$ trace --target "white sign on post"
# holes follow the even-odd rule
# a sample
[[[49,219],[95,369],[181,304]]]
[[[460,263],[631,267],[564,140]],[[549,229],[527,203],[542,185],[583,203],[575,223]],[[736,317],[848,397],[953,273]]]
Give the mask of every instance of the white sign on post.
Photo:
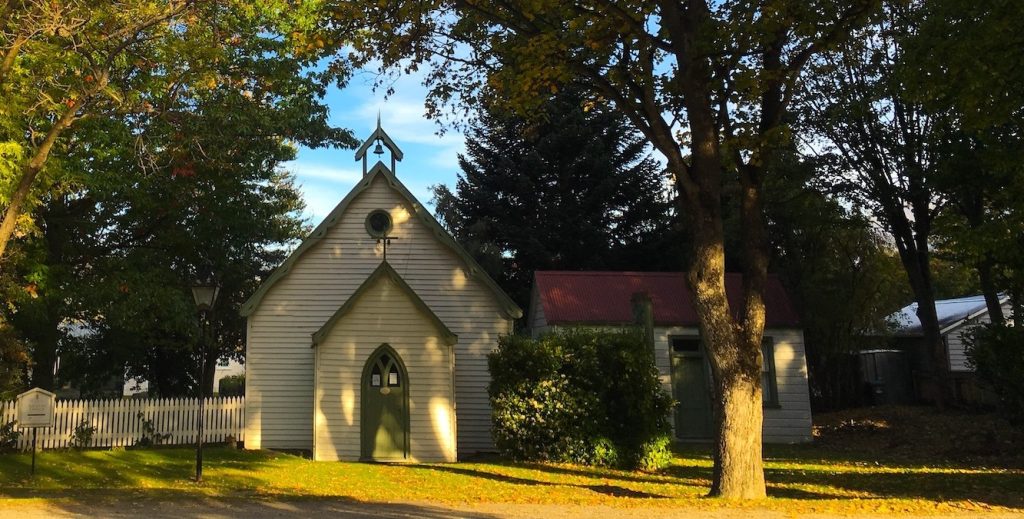
[[[17,396],[16,406],[17,412],[17,424],[19,428],[42,427],[53,427],[54,420],[55,394],[40,388],[34,388]]]

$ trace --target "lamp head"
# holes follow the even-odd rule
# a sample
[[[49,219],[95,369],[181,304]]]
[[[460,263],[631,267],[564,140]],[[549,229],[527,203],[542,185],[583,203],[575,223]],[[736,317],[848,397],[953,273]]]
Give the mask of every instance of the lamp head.
[[[192,288],[192,292],[197,309],[202,312],[208,311],[212,309],[216,301],[220,288],[217,284],[210,282],[196,284]]]

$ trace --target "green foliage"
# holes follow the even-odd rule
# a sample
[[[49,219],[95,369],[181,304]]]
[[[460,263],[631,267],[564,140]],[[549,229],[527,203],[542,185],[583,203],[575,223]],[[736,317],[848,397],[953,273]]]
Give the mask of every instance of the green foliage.
[[[887,330],[886,316],[903,306],[911,295],[899,258],[869,219],[846,207],[814,185],[813,181],[821,174],[821,165],[792,153],[773,165],[766,187],[766,207],[774,250],[771,269],[780,275],[797,307],[806,344],[811,399],[815,410],[840,408],[859,405],[863,394],[855,352],[869,346],[863,337],[878,334]]]
[[[88,419],[83,419],[75,428],[71,435],[70,442],[72,447],[77,448],[89,448],[92,444],[93,437],[97,429]]]
[[[6,453],[14,451],[16,449],[18,441],[22,435],[21,431],[16,430],[17,420],[13,420],[6,423],[0,424],[0,453]]]
[[[1024,423],[1024,327],[1017,325],[997,324],[993,323],[976,327],[965,337],[968,365],[974,368],[977,377],[994,393],[998,396],[1001,406],[1007,418],[1019,424]]]
[[[219,388],[218,392],[220,396],[243,396],[245,393],[245,376],[243,373],[238,375],[233,375],[222,378],[219,383]]]
[[[603,108],[588,109],[580,86],[565,89],[541,107],[542,114],[531,119],[488,105],[467,136],[467,153],[459,157],[461,172],[454,193],[445,186],[433,187],[438,217],[520,306],[527,307],[534,270],[678,270],[682,265],[679,236],[672,226],[675,220],[662,167],[649,155],[647,141],[631,130],[624,114]]]
[[[183,4],[182,29],[189,36],[161,33],[132,51],[141,64],[125,64],[136,75],[122,97],[133,99],[116,111],[98,97],[91,107],[105,116],[78,119],[69,138],[54,146],[47,186],[35,195],[36,232],[18,240],[23,257],[4,267],[32,285],[33,292],[13,299],[6,311],[40,364],[51,364],[61,349],[61,381],[46,380],[47,370],[34,371],[39,386],[71,383],[87,395],[100,395],[127,376],[148,380],[152,395],[175,396],[194,394],[198,380],[197,325],[189,285],[198,278],[214,274],[222,287],[212,321],[207,373],[201,377],[211,393],[215,360],[243,357],[244,321],[236,309],[307,230],[301,216],[302,196],[284,165],[295,158],[297,146],[352,146],[351,133],[329,125],[323,98],[328,83],[345,81],[345,69],[315,70],[311,66],[323,47],[294,41],[311,22],[300,9],[283,9],[280,3],[210,2]],[[136,3],[128,3],[124,16],[131,18]]]
[[[137,447],[148,447],[161,444],[165,440],[171,436],[170,433],[157,433],[152,418],[147,418],[141,410],[137,415],[142,425],[142,436],[133,444]]]
[[[10,400],[25,388],[24,374],[29,363],[30,359],[22,341],[18,338],[16,333],[10,325],[0,316],[0,401]]]
[[[640,334],[634,331],[609,332],[582,330],[559,331],[536,339],[515,335],[500,338],[498,349],[488,357],[492,379],[488,389],[491,400],[494,424],[493,433],[498,450],[514,459],[556,461],[657,470],[670,460],[668,434],[670,430],[668,420],[672,402],[661,386],[651,352]]]
[[[226,100],[241,105],[249,102],[283,109],[275,124],[283,131],[310,117],[326,122],[326,107],[287,93],[303,89],[314,99],[322,96],[328,83],[346,81],[348,68],[340,64],[314,71],[312,66],[327,53],[323,40],[309,42],[302,35],[317,24],[306,9],[297,9],[279,0],[254,3],[232,0],[189,2],[178,0],[124,0],[116,2],[51,2],[44,0],[5,2],[0,25],[0,94],[5,103],[0,112],[0,204],[23,232],[36,230],[30,214],[35,204],[63,191],[54,181],[87,181],[88,175],[64,163],[69,149],[90,148],[99,139],[86,128],[90,120],[119,120],[129,122],[137,139],[127,149],[146,150],[148,143],[147,127],[186,120],[189,109],[203,99],[231,92]],[[316,147],[350,138],[346,132],[321,124],[321,131],[296,140]],[[176,143],[153,143],[170,155],[188,160],[189,136],[181,133]],[[223,129],[256,130],[243,110]],[[5,227],[0,232],[0,252],[13,229]],[[13,188],[24,179],[32,188],[27,193]],[[155,165],[159,162],[140,158],[139,164]]]

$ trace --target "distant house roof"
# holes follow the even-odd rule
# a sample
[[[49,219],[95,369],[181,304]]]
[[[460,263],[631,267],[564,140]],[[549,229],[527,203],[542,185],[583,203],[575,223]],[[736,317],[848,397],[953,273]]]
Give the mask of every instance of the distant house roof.
[[[960,298],[940,300],[936,300],[936,310],[940,329],[944,334],[968,319],[974,319],[989,313],[983,295],[974,295]],[[918,304],[913,302],[890,316],[889,320],[897,326],[896,335],[905,336],[914,336],[924,334],[917,313]],[[1000,304],[1004,303],[1009,299],[1005,296],[1000,296]]]
[[[652,299],[655,324],[661,326],[697,326],[698,320],[692,296],[686,284],[685,274],[677,272],[600,272],[536,271],[535,283],[547,324],[625,324],[633,322],[631,298],[636,292],[647,292]],[[799,318],[778,278],[770,275],[765,286],[766,327],[794,327],[799,325]],[[726,274],[726,291],[732,310],[737,313],[741,308],[742,275],[738,274]]]

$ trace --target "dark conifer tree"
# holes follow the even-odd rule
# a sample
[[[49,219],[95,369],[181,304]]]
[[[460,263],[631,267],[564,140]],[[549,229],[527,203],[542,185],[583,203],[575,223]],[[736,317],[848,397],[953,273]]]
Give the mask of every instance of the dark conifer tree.
[[[533,271],[540,269],[581,270],[678,270],[680,254],[674,215],[663,167],[650,156],[646,141],[630,129],[623,115],[609,110],[587,110],[584,96],[567,89],[542,107],[541,116],[530,120],[488,109],[467,134],[467,153],[459,157],[461,172],[454,193],[444,185],[433,187],[438,218],[518,303],[526,309]]]

